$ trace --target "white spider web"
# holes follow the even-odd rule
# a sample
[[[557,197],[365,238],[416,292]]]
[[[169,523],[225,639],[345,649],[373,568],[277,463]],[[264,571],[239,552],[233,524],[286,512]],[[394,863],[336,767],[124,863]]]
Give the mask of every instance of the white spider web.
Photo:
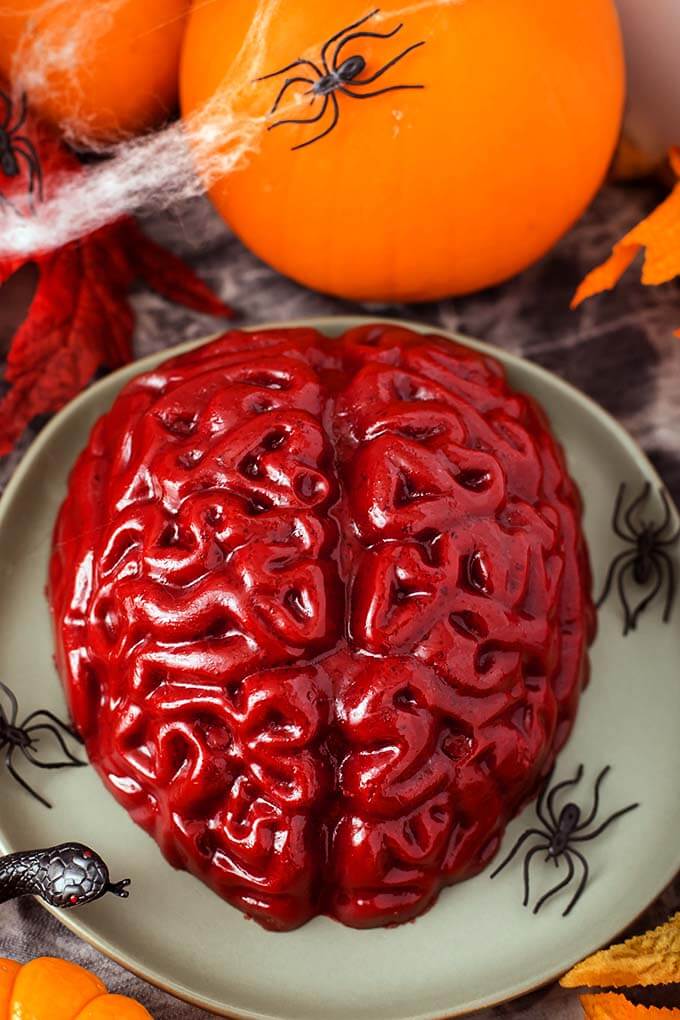
[[[100,227],[121,215],[165,209],[204,193],[215,181],[226,176],[255,152],[269,118],[248,116],[237,112],[241,97],[266,70],[263,61],[268,33],[276,30],[276,16],[281,14],[281,0],[260,0],[250,27],[239,52],[217,92],[200,110],[156,132],[124,141],[102,153],[106,158],[57,184],[46,201],[37,204],[34,216],[22,217],[6,206],[0,214],[0,257],[12,257],[57,248]],[[15,97],[24,92],[39,99],[55,70],[72,74],[84,41],[105,32],[121,0],[99,0],[83,7],[82,17],[66,36],[58,27],[53,35],[31,32],[30,24],[14,55],[12,82]],[[449,7],[467,0],[420,0],[397,9],[373,14],[375,24],[434,7]],[[100,154],[101,148],[88,134],[88,123],[68,121],[60,126],[66,138]],[[71,0],[46,0],[35,7],[35,14],[42,14]],[[302,98],[298,94],[279,108],[277,117],[295,108]],[[323,40],[307,47],[302,56],[315,54],[322,46]],[[375,9],[368,1],[366,15]],[[215,1],[198,0],[199,5]]]

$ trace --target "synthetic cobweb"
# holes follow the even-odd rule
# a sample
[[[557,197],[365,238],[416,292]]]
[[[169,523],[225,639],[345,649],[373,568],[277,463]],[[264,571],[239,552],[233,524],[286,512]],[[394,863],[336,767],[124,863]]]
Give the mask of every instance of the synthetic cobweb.
[[[154,133],[126,140],[103,151],[89,135],[86,122],[62,124],[65,137],[92,151],[99,151],[104,158],[53,188],[47,200],[37,205],[34,215],[23,217],[6,207],[0,231],[0,256],[25,255],[58,247],[88,233],[123,214],[164,209],[197,196],[241,165],[255,150],[269,119],[265,116],[255,117],[239,112],[242,97],[269,68],[262,67],[269,32],[276,31],[277,17],[283,17],[283,0],[259,0],[249,30],[236,57],[211,100],[194,113]],[[52,72],[72,73],[85,38],[90,40],[105,32],[122,0],[99,0],[86,5],[75,29],[36,33],[27,30],[14,55],[12,81],[14,93],[39,99],[49,86]],[[408,15],[424,8],[453,6],[466,0],[417,0],[402,7],[375,14],[375,23]],[[46,0],[35,8],[36,17],[63,4],[65,0]],[[324,40],[317,40],[296,58],[318,52]],[[290,110],[303,100],[298,94],[285,106]],[[196,0],[199,5],[214,0]],[[366,15],[373,9],[369,2]]]

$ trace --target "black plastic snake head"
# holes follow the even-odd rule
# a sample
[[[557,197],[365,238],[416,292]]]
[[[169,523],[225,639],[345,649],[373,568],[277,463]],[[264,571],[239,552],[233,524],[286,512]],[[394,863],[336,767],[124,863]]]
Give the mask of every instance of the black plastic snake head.
[[[101,857],[90,848],[79,843],[71,842],[48,848],[16,853],[0,859],[0,903],[24,895],[38,895],[51,907],[68,908],[80,906],[98,899],[108,893],[112,893],[122,898],[128,898],[129,878],[111,884],[108,867]]]

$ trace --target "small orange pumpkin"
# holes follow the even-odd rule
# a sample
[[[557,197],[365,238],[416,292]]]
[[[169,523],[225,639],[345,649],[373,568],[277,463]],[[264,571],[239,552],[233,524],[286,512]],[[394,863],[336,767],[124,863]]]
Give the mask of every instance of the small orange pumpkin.
[[[44,957],[33,960],[23,966],[11,960],[0,958],[0,1020],[151,1020],[151,1016],[145,1008],[135,1001],[123,996],[108,994],[104,985],[97,977],[78,965],[60,959]]]
[[[15,78],[27,88],[30,105],[45,118],[77,138],[109,143],[148,129],[164,121],[176,106],[180,49],[190,0],[118,0],[114,3],[102,3],[91,0],[53,0],[41,5],[32,0],[2,0],[0,7],[0,72],[9,79]]]
[[[322,42],[379,7],[358,31],[381,34],[347,40],[337,59],[339,63],[358,55],[366,66],[349,84],[362,93],[393,85],[422,84],[422,89],[384,93],[360,101],[338,91],[339,123],[325,138],[291,152],[332,121],[332,102],[318,122],[262,130],[240,168],[215,183],[210,194],[220,213],[253,251],[276,268],[310,287],[353,299],[428,300],[471,291],[506,279],[544,254],[580,215],[601,183],[617,141],[624,93],[622,48],[614,0],[443,0],[439,2],[282,0],[264,5],[258,0],[212,0],[192,7],[183,46],[180,91],[183,114],[192,115],[215,95],[238,114],[266,117],[269,125],[285,117],[308,119],[320,112],[324,94],[308,92],[319,77],[310,65],[283,70],[303,56],[320,65]],[[307,78],[290,87],[274,117],[268,114],[287,77]],[[421,42],[372,84],[367,83],[390,59]],[[325,54],[332,65],[338,41]]]

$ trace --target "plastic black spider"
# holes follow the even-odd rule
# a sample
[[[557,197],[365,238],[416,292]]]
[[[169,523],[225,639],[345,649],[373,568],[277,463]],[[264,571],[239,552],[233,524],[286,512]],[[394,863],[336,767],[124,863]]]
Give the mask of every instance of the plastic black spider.
[[[295,68],[305,66],[311,69],[317,77],[316,82],[312,77],[296,76],[287,78],[279,92],[270,113],[276,112],[289,88],[295,84],[308,84],[312,87],[303,94],[312,96],[311,103],[318,97],[323,97],[323,101],[317,114],[309,118],[281,120],[269,126],[268,131],[286,125],[319,123],[328,110],[329,102],[333,107],[333,115],[330,123],[321,133],[306,141],[292,147],[292,151],[304,148],[322,139],[336,127],[341,113],[337,93],[356,99],[366,99],[395,91],[423,89],[425,85],[417,84],[394,85],[367,92],[355,90],[359,87],[372,84],[411,52],[424,45],[424,40],[411,45],[368,77],[359,77],[366,70],[366,59],[360,55],[349,56],[340,62],[341,52],[348,43],[361,39],[390,39],[403,28],[403,22],[387,33],[354,31],[379,14],[379,9],[374,9],[369,14],[338,32],[325,42],[321,51],[320,64],[308,59],[299,59],[274,72],[257,79],[261,82],[277,77]],[[333,43],[337,43],[330,59],[327,54]]]
[[[557,817],[555,813],[555,798],[560,791],[579,782],[583,775],[584,767],[580,764],[574,778],[560,782],[548,793],[551,775],[544,785],[536,807],[536,812],[545,829],[531,828],[521,835],[508,855],[491,874],[492,880],[513,859],[520,848],[531,836],[538,836],[544,841],[530,849],[524,859],[523,871],[524,879],[524,894],[523,905],[527,907],[529,900],[529,876],[531,860],[535,855],[546,851],[546,861],[554,860],[555,867],[559,867],[559,857],[565,857],[568,870],[567,875],[537,901],[532,911],[536,915],[546,901],[568,886],[575,875],[574,856],[581,862],[583,872],[575,892],[563,913],[566,917],[583,893],[589,877],[589,868],[585,857],[573,844],[589,841],[599,836],[613,821],[638,807],[637,802],[617,811],[590,833],[584,832],[595,819],[599,808],[599,789],[604,778],[611,769],[607,765],[598,775],[595,785],[593,806],[585,820],[581,821],[581,809],[573,802],[566,803]],[[547,803],[543,810],[547,793]]]
[[[18,704],[13,692],[4,684],[0,682],[0,689],[4,694],[10,707],[9,715],[0,700],[0,750],[5,752],[5,764],[9,773],[25,790],[46,807],[51,808],[51,804],[28,784],[15,769],[13,759],[15,753],[18,749],[31,764],[44,769],[54,769],[85,766],[87,763],[76,757],[70,751],[64,739],[64,735],[80,742],[73,730],[48,710],[37,710],[28,715],[22,723],[18,723]],[[68,760],[52,762],[41,761],[35,754],[41,732],[52,734]]]
[[[21,169],[19,160],[23,159],[28,169],[28,193],[32,204],[35,192],[42,202],[43,197],[43,181],[40,161],[34,146],[28,137],[19,133],[26,120],[28,110],[25,93],[21,96],[19,112],[13,125],[14,105],[9,95],[0,89],[0,97],[5,107],[4,117],[0,123],[0,168],[5,177],[12,178],[19,176]],[[14,204],[0,192],[0,206]]]
[[[635,628],[640,615],[666,583],[666,593],[663,622],[669,621],[676,592],[675,570],[672,559],[666,550],[677,542],[680,537],[680,527],[672,534],[664,536],[671,522],[671,507],[664,488],[659,489],[664,508],[664,518],[658,526],[640,519],[638,526],[633,519],[634,512],[645,503],[649,496],[652,486],[647,482],[640,493],[631,503],[622,516],[622,512],[626,486],[620,486],[613,514],[612,527],[617,535],[632,546],[615,557],[609,567],[603,590],[596,604],[599,609],[609,595],[615,577],[618,570],[617,588],[624,611],[624,635]],[[647,586],[654,579],[653,587],[641,599],[635,608],[631,610],[624,583],[629,573],[636,585]]]

